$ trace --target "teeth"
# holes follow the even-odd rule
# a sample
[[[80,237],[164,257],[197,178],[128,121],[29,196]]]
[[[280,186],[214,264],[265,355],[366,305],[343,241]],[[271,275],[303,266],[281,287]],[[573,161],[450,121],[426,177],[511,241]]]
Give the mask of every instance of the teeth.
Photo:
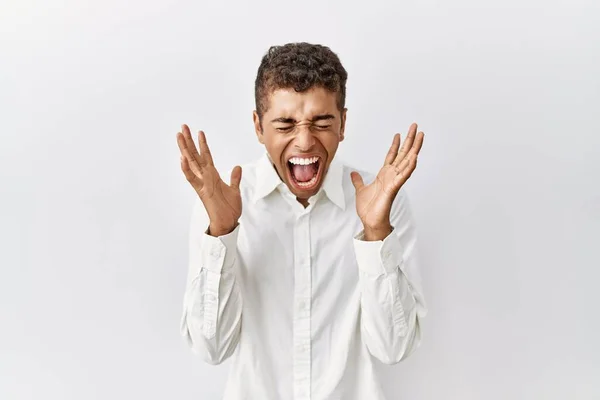
[[[301,187],[309,187],[315,184],[317,179],[317,175],[315,173],[315,175],[310,181],[306,182],[296,182],[297,185]]]
[[[298,165],[307,165],[315,163],[319,160],[319,157],[303,158],[298,157],[294,157],[289,160],[290,163]]]

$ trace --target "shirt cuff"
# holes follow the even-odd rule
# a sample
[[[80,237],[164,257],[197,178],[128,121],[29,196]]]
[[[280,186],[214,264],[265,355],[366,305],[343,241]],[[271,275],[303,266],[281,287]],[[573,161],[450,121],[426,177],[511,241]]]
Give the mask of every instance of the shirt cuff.
[[[394,272],[402,265],[402,250],[399,239],[393,230],[383,241],[364,241],[364,229],[354,237],[354,248],[357,262],[359,269],[369,274],[376,275],[386,275]]]
[[[215,237],[207,234],[208,228],[204,233],[202,237],[202,245],[201,252],[202,264],[204,268],[212,272],[220,273],[225,270],[231,269],[235,263],[237,250],[237,240],[240,227],[239,223],[231,233],[221,236]]]

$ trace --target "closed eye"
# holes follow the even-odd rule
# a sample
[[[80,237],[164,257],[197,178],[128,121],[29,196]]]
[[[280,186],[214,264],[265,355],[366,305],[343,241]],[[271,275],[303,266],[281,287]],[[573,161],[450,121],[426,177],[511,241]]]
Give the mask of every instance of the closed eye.
[[[287,126],[285,127],[276,127],[275,129],[280,132],[288,132],[294,127],[292,126]]]

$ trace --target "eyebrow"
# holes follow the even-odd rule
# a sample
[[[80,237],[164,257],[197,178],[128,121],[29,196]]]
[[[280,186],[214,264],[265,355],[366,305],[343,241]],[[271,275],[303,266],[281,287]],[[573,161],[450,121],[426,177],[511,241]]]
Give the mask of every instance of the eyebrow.
[[[335,118],[333,115],[329,114],[322,114],[324,115],[319,115],[314,117],[312,120],[312,122],[317,122],[317,121],[335,119]]]
[[[296,121],[292,118],[278,117],[280,118],[273,119],[271,122],[273,123],[278,122],[282,123],[286,123],[290,124],[295,122]]]
[[[311,119],[311,122],[318,122],[316,121],[335,119],[335,116],[334,116],[330,114],[321,114],[323,115],[318,115]],[[296,120],[292,118],[279,117],[279,118],[274,119],[270,122],[274,123],[278,122],[280,123],[284,123],[291,124],[296,122]]]

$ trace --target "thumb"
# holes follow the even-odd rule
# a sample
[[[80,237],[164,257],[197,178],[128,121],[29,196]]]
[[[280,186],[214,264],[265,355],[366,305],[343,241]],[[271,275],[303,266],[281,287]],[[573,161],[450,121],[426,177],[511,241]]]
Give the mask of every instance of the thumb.
[[[354,186],[357,191],[361,189],[364,185],[363,179],[359,173],[355,171],[351,172],[351,179]]]
[[[231,178],[230,182],[231,182],[230,186],[233,188],[238,189],[241,181],[242,174],[242,170],[240,166],[235,166],[237,167],[234,167],[231,173]]]

